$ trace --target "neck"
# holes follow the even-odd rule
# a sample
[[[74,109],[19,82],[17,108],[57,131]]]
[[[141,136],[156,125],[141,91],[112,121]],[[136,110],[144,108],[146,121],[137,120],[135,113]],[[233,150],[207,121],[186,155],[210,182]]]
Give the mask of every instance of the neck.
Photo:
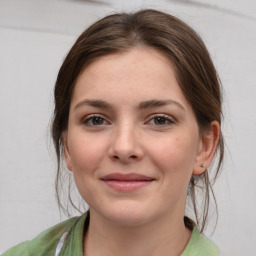
[[[122,256],[154,256],[158,255],[165,256],[176,256],[181,254],[185,248],[189,240],[191,233],[185,226],[184,223],[183,218],[177,219],[164,217],[150,223],[134,227],[115,225],[111,222],[106,221],[105,219],[95,213],[91,213],[89,227],[84,240],[84,255],[89,256],[102,256],[100,255],[111,256],[115,255]]]

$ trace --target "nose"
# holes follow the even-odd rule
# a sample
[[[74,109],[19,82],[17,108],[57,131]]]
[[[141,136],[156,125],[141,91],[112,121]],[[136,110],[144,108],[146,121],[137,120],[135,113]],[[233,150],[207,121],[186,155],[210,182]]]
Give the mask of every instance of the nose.
[[[143,155],[143,151],[141,143],[141,137],[139,131],[132,125],[127,124],[123,124],[122,126],[116,128],[113,132],[113,136],[111,141],[111,145],[109,149],[109,156],[114,160],[119,161],[125,163],[133,162],[142,159]]]

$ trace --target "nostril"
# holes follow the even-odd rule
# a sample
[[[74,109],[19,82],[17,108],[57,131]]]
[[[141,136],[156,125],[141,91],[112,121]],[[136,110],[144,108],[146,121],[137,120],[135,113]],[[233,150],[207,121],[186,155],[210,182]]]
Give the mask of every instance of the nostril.
[[[131,158],[136,159],[134,158],[138,158],[134,155],[131,155]]]

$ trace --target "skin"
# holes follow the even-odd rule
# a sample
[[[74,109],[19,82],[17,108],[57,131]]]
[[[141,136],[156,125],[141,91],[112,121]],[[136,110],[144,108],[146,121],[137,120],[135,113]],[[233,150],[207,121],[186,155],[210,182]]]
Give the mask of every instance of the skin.
[[[140,256],[167,255],[180,255],[189,240],[191,233],[184,225],[183,219],[185,209],[188,183],[192,174],[198,175],[204,171],[210,163],[214,153],[218,139],[219,129],[218,121],[212,122],[210,129],[201,137],[195,115],[191,106],[184,96],[176,79],[172,63],[162,54],[150,48],[134,48],[124,53],[112,54],[99,58],[88,66],[80,75],[77,80],[71,102],[68,130],[63,132],[64,152],[66,163],[69,170],[73,172],[76,185],[81,195],[90,207],[90,223],[88,231],[84,239],[85,250],[84,255],[136,255]],[[112,173],[128,174],[132,173],[144,175],[153,180],[141,188],[128,191],[121,191],[111,187],[101,178]],[[158,104],[151,104],[154,99]],[[205,162],[205,167],[200,166]]]

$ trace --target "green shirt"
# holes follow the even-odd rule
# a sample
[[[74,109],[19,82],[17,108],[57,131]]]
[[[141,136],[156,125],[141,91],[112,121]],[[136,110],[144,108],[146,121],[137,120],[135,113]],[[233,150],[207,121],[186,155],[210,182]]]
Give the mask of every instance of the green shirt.
[[[33,240],[24,242],[12,248],[5,252],[2,256],[83,256],[83,247],[84,227],[88,226],[86,215],[86,213],[80,217],[76,217],[63,222],[43,232]],[[198,231],[198,229],[194,226],[191,237],[186,247],[181,256],[219,256],[219,252],[215,244]],[[68,236],[64,242],[63,240],[64,245],[61,249],[59,254],[56,254],[57,245],[60,248],[60,240],[64,233]]]

